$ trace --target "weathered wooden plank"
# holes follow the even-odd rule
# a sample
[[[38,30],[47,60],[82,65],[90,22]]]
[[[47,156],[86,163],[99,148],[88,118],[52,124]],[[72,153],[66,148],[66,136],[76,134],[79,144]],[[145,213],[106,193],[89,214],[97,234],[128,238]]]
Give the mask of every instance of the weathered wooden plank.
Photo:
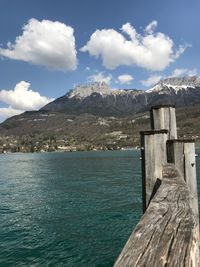
[[[199,226],[199,217],[198,198],[197,183],[196,172],[196,168],[195,149],[195,144],[192,142],[185,142],[184,145],[184,156],[185,160],[184,164],[185,168],[185,178],[186,184],[187,184],[190,191],[191,207],[195,215],[197,223],[198,223]]]
[[[163,168],[163,179],[161,185],[141,220],[131,235],[114,266],[117,267],[147,267],[199,267],[199,235],[195,217],[190,205],[190,192],[185,182],[177,168],[173,165],[168,165]]]
[[[167,154],[168,162],[173,163],[174,163],[181,173],[181,174],[186,182],[190,191],[191,206],[196,216],[197,223],[199,223],[199,219],[198,200],[197,184],[196,173],[196,168],[195,151],[195,147],[194,140],[191,139],[187,140],[181,139],[183,140],[180,139],[176,140],[168,140],[167,143]]]
[[[167,129],[169,133],[169,139],[176,139],[177,137],[177,132],[176,119],[175,108],[174,106],[166,105],[159,105],[161,106],[156,106],[152,107],[150,112],[151,120],[151,128],[154,129]]]
[[[167,161],[170,163],[174,163],[181,173],[181,174],[184,179],[185,175],[185,171],[184,164],[185,160],[184,155],[184,142],[183,140],[179,140],[175,139],[176,140],[168,140],[167,143]]]
[[[141,132],[141,142],[142,148],[141,152],[142,162],[142,167],[143,199],[143,211],[145,212],[151,198],[152,192],[157,178],[161,179],[162,175],[162,169],[163,165],[167,163],[166,152],[166,143],[168,136],[168,131],[166,130],[156,130],[152,131],[147,131]]]
[[[170,139],[176,139],[177,137],[177,127],[176,118],[175,107],[172,107],[172,105],[169,109],[170,113],[169,111],[170,117],[169,121],[170,123]]]
[[[153,187],[152,182],[155,183],[154,181],[155,159],[154,154],[155,156],[154,149],[154,134],[144,135],[146,134],[141,133],[141,143],[142,147],[141,154],[142,162],[141,160],[142,168],[142,190],[143,208],[143,212],[145,212],[146,208],[148,205],[151,195]],[[146,149],[149,147],[150,147],[150,149]]]

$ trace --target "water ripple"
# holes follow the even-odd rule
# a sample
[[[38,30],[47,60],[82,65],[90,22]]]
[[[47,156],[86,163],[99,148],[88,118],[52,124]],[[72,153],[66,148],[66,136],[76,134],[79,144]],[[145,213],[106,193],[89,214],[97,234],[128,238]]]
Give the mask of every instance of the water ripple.
[[[141,215],[141,181],[139,151],[128,151],[126,152],[101,152],[26,154],[12,154],[0,156],[0,166],[1,170],[0,179],[0,238],[1,242],[0,253],[0,266],[35,266],[81,266],[86,267],[103,266],[107,267],[112,266],[116,258]]]

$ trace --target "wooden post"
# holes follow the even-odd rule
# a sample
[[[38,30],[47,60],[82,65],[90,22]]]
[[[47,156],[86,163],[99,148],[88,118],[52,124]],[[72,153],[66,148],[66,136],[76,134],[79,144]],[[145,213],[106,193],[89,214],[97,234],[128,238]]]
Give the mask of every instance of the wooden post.
[[[167,143],[167,159],[169,163],[174,163],[179,170],[186,183],[188,186],[190,193],[190,205],[195,216],[197,225],[199,225],[199,215],[198,202],[197,183],[196,172],[195,151],[195,147],[194,140],[168,140]]]
[[[196,173],[196,167],[195,150],[195,146],[194,142],[185,142],[184,145],[185,164],[185,180],[191,193],[191,202],[193,211],[197,220],[199,226],[199,217],[198,198],[197,182]]]
[[[153,189],[158,178],[161,180],[162,178],[162,167],[167,163],[166,152],[166,142],[168,138],[168,131],[166,130],[154,130],[150,131],[145,131],[141,132],[141,142],[142,172],[142,179],[143,207],[143,211],[144,213],[149,204],[152,195]]]
[[[174,106],[166,105],[158,105],[160,106],[155,106],[151,108],[150,114],[151,120],[151,128],[154,129],[167,129],[169,132],[169,139],[177,139],[177,132],[176,121],[175,108]]]

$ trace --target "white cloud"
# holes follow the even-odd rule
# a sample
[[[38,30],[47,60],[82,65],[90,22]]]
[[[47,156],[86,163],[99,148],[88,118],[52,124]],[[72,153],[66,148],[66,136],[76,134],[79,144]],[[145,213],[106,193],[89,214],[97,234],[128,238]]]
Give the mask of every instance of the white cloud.
[[[85,46],[80,49],[83,52],[89,52],[90,55],[102,59],[102,65],[109,69],[114,69],[121,65],[126,65],[130,66],[134,65],[150,70],[157,71],[161,71],[165,69],[169,64],[175,61],[185,50],[188,45],[183,46],[179,46],[178,50],[175,51],[174,47],[174,43],[172,39],[163,33],[159,32],[154,32],[157,25],[157,21],[152,21],[146,28],[143,35],[137,33],[134,27],[129,23],[124,24],[122,27],[122,34],[113,29],[107,29],[97,30],[91,35],[90,39]],[[127,39],[124,34],[128,35]]]
[[[21,110],[14,109],[10,106],[5,108],[0,108],[0,117],[5,118],[6,118],[16,115],[23,113],[25,111]]]
[[[121,75],[120,76],[119,74],[118,79],[121,84],[130,84],[134,79],[131,75],[125,74]]]
[[[197,69],[193,68],[195,69],[180,68],[175,69],[172,73],[171,76],[171,77],[175,77],[186,76],[196,76],[197,74]]]
[[[139,44],[137,41],[138,37],[139,39],[139,35],[136,31],[135,28],[132,27],[130,23],[127,23],[121,26],[123,27],[121,28],[122,32],[128,35],[131,39],[132,40],[133,40]]]
[[[30,87],[30,83],[24,82],[26,81],[22,81],[17,84],[13,90],[1,90],[0,93],[0,101],[9,105],[7,108],[0,108],[0,116],[4,117],[8,117],[19,114],[25,111],[36,110],[40,108],[48,103],[54,100],[43,96],[42,96],[37,92],[31,90]]]
[[[145,32],[148,34],[153,34],[153,33],[157,26],[157,21],[153,20],[155,21],[152,21],[150,24],[149,23],[145,29]]]
[[[75,45],[74,31],[73,28],[57,21],[44,20],[39,21],[33,18],[29,20],[27,24],[23,26],[23,32],[21,36],[16,37],[15,44],[7,43],[7,48],[0,48],[0,55],[6,57],[16,60],[20,60],[34,64],[44,66],[51,69],[60,70],[64,71],[75,70],[77,66],[76,50]]]
[[[184,53],[187,48],[192,47],[192,45],[190,44],[187,44],[183,45],[179,45],[179,49],[177,50],[173,56],[173,58],[174,60],[180,57],[181,54]]]
[[[160,81],[163,77],[164,76],[158,75],[151,75],[148,79],[144,80],[142,80],[140,81],[142,85],[149,87],[150,86],[154,85]]]
[[[110,84],[113,78],[111,74],[106,75],[102,72],[101,72],[94,74],[88,77],[88,80],[91,82],[107,82],[105,83]]]

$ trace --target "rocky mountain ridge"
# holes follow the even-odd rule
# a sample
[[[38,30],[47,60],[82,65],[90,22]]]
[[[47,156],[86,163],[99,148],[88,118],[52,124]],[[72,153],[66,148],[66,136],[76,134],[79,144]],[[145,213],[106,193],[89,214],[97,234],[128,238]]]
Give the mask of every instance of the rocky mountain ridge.
[[[177,89],[181,90],[179,89],[195,88],[200,87],[200,77],[196,76],[188,76],[184,77],[173,77],[164,79],[160,81],[151,88],[145,91],[146,90],[130,89],[110,89],[107,83],[105,82],[96,82],[82,85],[78,85],[73,89],[69,91],[66,95],[70,98],[76,97],[77,98],[85,98],[93,94],[93,93],[100,94],[105,97],[105,96],[110,95],[131,94],[142,94],[152,92],[157,92],[167,88],[171,88],[177,91]]]
[[[106,95],[110,94],[110,90],[108,84],[107,84],[104,82],[96,82],[88,85],[78,85],[73,89],[68,92],[70,93],[67,93],[68,97],[71,98],[75,97],[78,98],[84,98],[89,96],[94,93],[98,93],[102,95]]]
[[[126,116],[131,114],[148,110],[152,105],[165,104],[172,104],[178,106],[187,106],[200,103],[200,77],[195,76],[193,77],[171,78],[165,79],[156,84],[154,87],[146,91],[133,89],[111,90],[105,82],[85,85],[80,85],[71,90],[65,95],[48,104],[41,109],[41,111],[48,111],[65,112],[69,114],[76,114],[89,113],[94,115],[107,116]]]
[[[168,89],[172,88],[176,92],[180,90],[186,90],[190,88],[200,88],[200,77],[196,76],[191,76],[193,77],[188,77],[168,78],[164,79],[159,82],[154,86],[150,89],[145,92],[151,93],[149,92],[157,92]]]

